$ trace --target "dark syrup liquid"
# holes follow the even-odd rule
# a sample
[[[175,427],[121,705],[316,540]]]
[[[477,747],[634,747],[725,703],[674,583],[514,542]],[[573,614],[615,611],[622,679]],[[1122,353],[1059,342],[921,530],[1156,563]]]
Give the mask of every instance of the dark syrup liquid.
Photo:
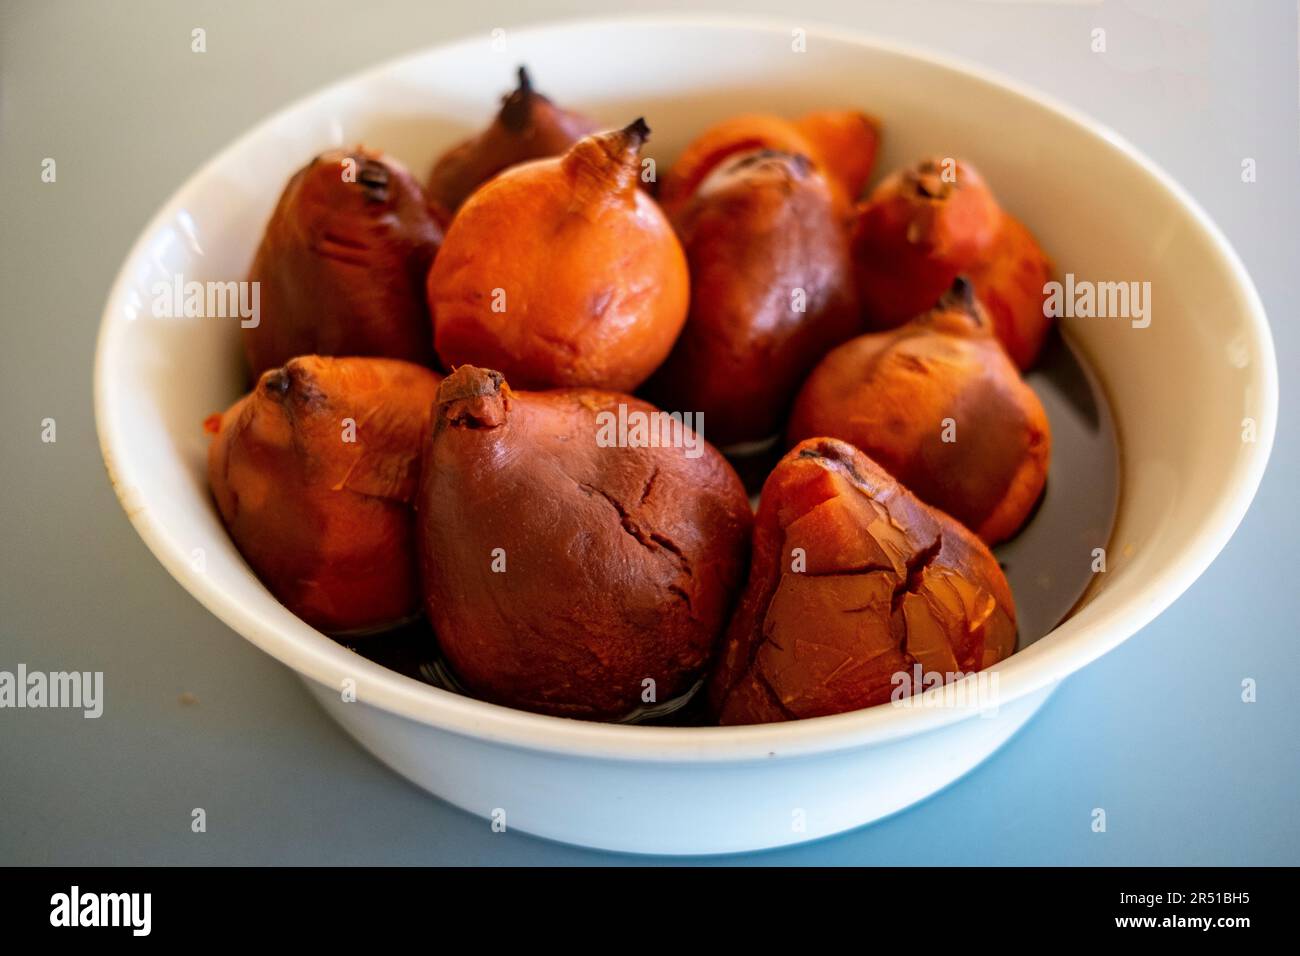
[[[1018,651],[1046,635],[1068,616],[1097,577],[1093,570],[1095,549],[1108,549],[1118,507],[1120,476],[1120,453],[1116,428],[1103,388],[1089,366],[1059,334],[1054,332],[1036,368],[1025,378],[1044,405],[1052,431],[1052,449],[1045,491],[1033,515],[1016,537],[994,549],[1010,584],[1016,604],[1019,629]]]
[[[1019,628],[1018,651],[1047,634],[1069,615],[1094,580],[1094,549],[1107,548],[1115,517],[1119,492],[1119,447],[1114,423],[1102,386],[1082,359],[1058,333],[1053,333],[1036,367],[1026,378],[1044,405],[1052,432],[1052,448],[1047,485],[1033,515],[1015,538],[993,549],[1008,579],[1016,604]],[[342,642],[353,651],[381,665],[426,683],[463,693],[439,655],[434,637],[424,619],[390,632]],[[778,442],[760,451],[731,459],[755,502],[763,481],[786,449]],[[666,715],[647,714],[634,717],[628,722],[673,726],[699,726],[711,723],[703,706],[703,694],[696,693]]]

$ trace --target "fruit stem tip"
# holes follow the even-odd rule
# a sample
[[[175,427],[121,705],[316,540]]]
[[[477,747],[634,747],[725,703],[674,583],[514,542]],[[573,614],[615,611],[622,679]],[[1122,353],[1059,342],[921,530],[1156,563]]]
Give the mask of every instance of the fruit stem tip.
[[[645,142],[648,138],[651,131],[643,117],[638,117],[621,131],[630,138],[638,146]]]

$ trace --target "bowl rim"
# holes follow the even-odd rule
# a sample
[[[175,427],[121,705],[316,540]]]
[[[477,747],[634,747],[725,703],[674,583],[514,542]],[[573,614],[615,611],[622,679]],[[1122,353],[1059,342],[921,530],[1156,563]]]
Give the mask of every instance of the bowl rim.
[[[149,509],[132,500],[131,476],[118,468],[126,438],[111,412],[112,353],[128,322],[121,316],[132,269],[156,234],[176,217],[217,166],[293,113],[306,110],[349,85],[368,81],[433,55],[484,40],[477,34],[396,55],[297,99],[258,122],[198,168],[163,204],[136,238],[113,283],[101,318],[94,363],[94,409],[102,456],[114,491],[138,534],[171,575],[220,620],[255,645],[308,679],[335,688],[346,678],[356,679],[358,702],[450,733],[521,749],[574,756],[661,763],[722,763],[817,754],[889,741],[929,731],[980,713],[975,707],[878,707],[797,721],[734,727],[661,727],[598,723],[536,714],[455,694],[410,678],[363,658],[306,625],[298,635],[230,598],[208,576],[194,571],[182,546]],[[1036,643],[1032,659],[1019,651],[987,672],[995,672],[1003,705],[1054,684],[1126,640],[1171,605],[1209,566],[1236,531],[1257,491],[1274,442],[1278,400],[1278,375],[1272,338],[1262,302],[1240,258],[1209,215],[1170,175],[1109,127],[1015,79],[957,57],[872,33],[810,20],[800,24],[809,37],[840,42],[925,63],[1056,113],[1126,157],[1190,214],[1244,298],[1248,332],[1258,360],[1252,363],[1252,385],[1259,389],[1260,420],[1255,452],[1236,465],[1227,491],[1201,523],[1190,545],[1156,572],[1138,596],[1094,613],[1085,626],[1071,615]],[[789,34],[790,24],[775,18],[673,13],[544,20],[512,29],[514,37],[611,28],[693,28]]]

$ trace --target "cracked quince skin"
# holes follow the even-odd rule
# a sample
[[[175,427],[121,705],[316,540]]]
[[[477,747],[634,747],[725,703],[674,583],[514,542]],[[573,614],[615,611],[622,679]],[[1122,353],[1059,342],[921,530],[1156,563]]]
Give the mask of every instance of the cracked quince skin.
[[[836,439],[816,438],[801,443],[782,459],[764,486],[754,529],[753,556],[748,583],[729,628],[707,690],[710,707],[722,724],[751,724],[829,715],[882,704],[896,695],[897,675],[920,671],[944,677],[981,670],[1010,655],[1016,643],[1016,618],[1011,593],[997,561],[981,541],[953,519],[919,501],[860,451]]]
[[[951,514],[992,546],[1015,535],[1030,517],[1045,487],[1051,452],[1051,432],[1046,412],[1034,391],[1024,382],[994,336],[990,320],[966,280],[959,278],[933,309],[897,329],[860,336],[830,351],[806,379],[793,406],[787,429],[789,443],[816,436],[836,437],[856,446],[927,503]],[[945,422],[954,430],[945,435]]]
[[[651,701],[665,702],[690,689],[699,680],[721,634],[744,575],[752,516],[741,482],[724,457],[700,439],[691,458],[684,447],[609,447],[598,441],[601,413],[660,414],[652,405],[622,394],[582,388],[541,392],[513,391],[499,372],[463,365],[443,381],[424,453],[421,486],[417,496],[417,530],[425,607],[447,662],[469,692],[498,703],[547,714],[593,719],[616,719]]]

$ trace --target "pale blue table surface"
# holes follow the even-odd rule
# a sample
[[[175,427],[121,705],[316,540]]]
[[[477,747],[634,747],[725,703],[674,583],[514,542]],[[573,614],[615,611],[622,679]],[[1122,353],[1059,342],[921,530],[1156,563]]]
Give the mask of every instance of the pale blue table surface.
[[[0,863],[453,863],[588,864],[640,862],[503,833],[416,790],[360,750],[316,706],[296,678],[206,613],[154,560],[118,508],[99,460],[90,402],[91,358],[102,299],[131,241],[158,205],[207,157],[264,115],[329,81],[398,53],[498,26],[644,6],[602,0],[541,5],[484,0],[468,5],[329,0],[272,4],[228,2],[6,2],[0,9],[0,251],[4,345],[0,347],[0,668],[103,669],[112,695],[100,721],[61,711],[0,711]],[[1243,527],[1207,573],[1157,622],[1065,683],[1022,733],[968,777],[914,808],[865,829],[802,847],[728,859],[757,864],[1300,864],[1299,584],[1295,568],[1300,460],[1292,379],[1300,353],[1293,298],[1300,269],[1296,3],[776,2],[713,4],[801,23],[834,22],[887,34],[981,62],[1048,92],[1107,123],[1163,165],[1201,202],[1242,254],[1270,313],[1282,376],[1282,415],[1271,465]],[[58,185],[40,183],[40,161],[57,156]],[[207,29],[208,54],[189,53],[192,27]],[[57,418],[58,442],[39,442],[42,418]],[[207,833],[190,832],[190,808],[207,809]],[[1092,28],[1107,29],[1107,54],[1089,51]],[[1107,809],[1108,832],[1091,832],[1091,808]],[[1244,677],[1258,681],[1258,703],[1240,702]],[[1258,182],[1240,182],[1242,158],[1257,160]]]

